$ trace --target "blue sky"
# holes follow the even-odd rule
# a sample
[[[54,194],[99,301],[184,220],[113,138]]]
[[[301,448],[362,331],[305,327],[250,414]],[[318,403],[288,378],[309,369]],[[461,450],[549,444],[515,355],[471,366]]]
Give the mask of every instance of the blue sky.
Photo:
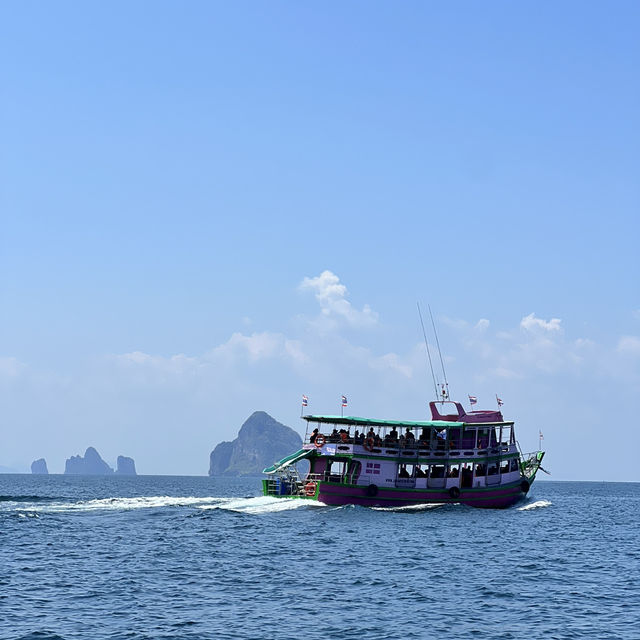
[[[149,3],[4,2],[0,8],[1,145],[0,150],[0,393],[3,440],[0,466],[26,470],[33,459],[45,455],[51,471],[63,471],[65,458],[93,445],[111,462],[119,454],[132,455],[142,473],[205,473],[208,453],[219,440],[232,437],[249,413],[260,408],[297,429],[301,393],[317,413],[336,412],[340,393],[348,394],[352,414],[421,419],[432,391],[415,303],[431,304],[439,325],[453,396],[479,395],[479,405],[492,406],[496,392],[505,399],[504,414],[516,420],[523,449],[534,449],[541,427],[554,479],[640,480],[633,452],[640,444],[634,417],[640,386],[639,214],[640,8],[636,2],[534,2]],[[584,460],[601,447],[603,434],[625,444],[592,469]]]

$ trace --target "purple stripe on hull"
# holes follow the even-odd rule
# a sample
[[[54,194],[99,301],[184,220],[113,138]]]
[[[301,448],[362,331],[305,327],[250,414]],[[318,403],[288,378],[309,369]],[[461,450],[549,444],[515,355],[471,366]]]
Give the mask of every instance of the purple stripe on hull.
[[[363,506],[399,507],[426,504],[459,503],[482,508],[506,508],[523,498],[525,494],[518,485],[507,487],[494,487],[481,490],[469,490],[461,489],[459,497],[453,499],[447,490],[431,492],[406,491],[390,490],[380,486],[376,495],[372,496],[367,494],[368,487],[344,486],[321,483],[317,500],[329,505],[336,505],[355,504]]]

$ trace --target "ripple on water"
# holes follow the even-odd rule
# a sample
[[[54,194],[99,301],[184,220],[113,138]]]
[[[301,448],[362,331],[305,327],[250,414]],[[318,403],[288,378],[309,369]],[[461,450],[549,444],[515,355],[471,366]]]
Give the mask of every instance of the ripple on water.
[[[0,502],[0,608],[0,637],[4,640],[75,640],[136,640],[277,637],[281,640],[341,638],[424,638],[455,635],[456,640],[491,637],[608,638],[634,639],[640,589],[629,568],[640,559],[639,487],[545,482],[536,486],[536,497],[507,511],[444,506],[394,510],[357,507],[327,507],[311,501],[253,497],[259,488],[256,480],[193,478],[145,478],[104,480],[59,478],[10,480],[0,477],[0,495],[53,497],[20,504],[16,499]],[[42,519],[18,516],[38,513]]]

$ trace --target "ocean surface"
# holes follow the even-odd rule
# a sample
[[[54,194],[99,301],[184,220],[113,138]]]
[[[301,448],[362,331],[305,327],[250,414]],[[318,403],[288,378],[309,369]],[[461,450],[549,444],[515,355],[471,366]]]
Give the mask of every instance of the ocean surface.
[[[527,638],[640,639],[640,484],[565,482],[536,482],[527,500],[507,510],[479,510],[457,505],[392,510],[355,507],[325,507],[311,502],[260,497],[260,479],[228,479],[197,477],[87,477],[0,475],[0,639],[65,639],[300,639]]]

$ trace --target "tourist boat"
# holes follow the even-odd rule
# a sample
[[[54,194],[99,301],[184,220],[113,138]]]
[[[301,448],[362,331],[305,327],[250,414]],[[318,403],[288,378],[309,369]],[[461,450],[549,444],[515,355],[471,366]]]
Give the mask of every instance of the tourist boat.
[[[328,505],[353,505],[395,507],[429,504],[456,503],[487,508],[505,508],[523,498],[529,491],[544,456],[543,450],[523,455],[516,440],[513,421],[504,421],[501,411],[465,411],[459,402],[440,400],[429,403],[433,419],[427,421],[395,421],[331,415],[304,415],[307,427],[303,448],[264,470],[263,491],[266,496],[315,500]],[[308,472],[300,473],[295,465],[303,460],[308,460]]]

